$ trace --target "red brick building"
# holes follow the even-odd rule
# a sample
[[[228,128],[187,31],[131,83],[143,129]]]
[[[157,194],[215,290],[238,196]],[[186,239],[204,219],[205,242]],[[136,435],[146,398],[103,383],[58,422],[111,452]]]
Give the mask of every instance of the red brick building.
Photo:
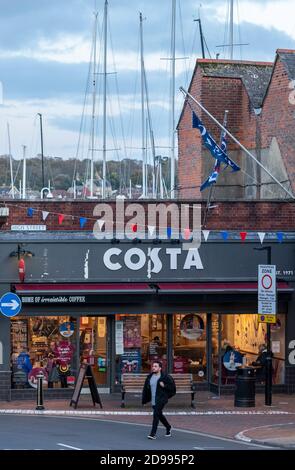
[[[190,93],[200,101],[218,120],[222,122],[225,110],[229,110],[228,119],[228,128],[255,156],[288,189],[295,190],[294,175],[295,141],[294,121],[295,111],[294,89],[295,67],[295,51],[278,49],[274,63],[201,59],[197,61],[189,89]],[[214,161],[207,150],[202,146],[199,130],[192,128],[192,114],[190,106],[185,102],[178,125],[179,149],[179,162],[178,173],[180,198],[207,199],[207,190],[200,194],[199,187],[213,169]],[[228,141],[228,148],[231,156],[241,167],[241,171],[232,175],[229,170],[221,174],[214,191],[215,199],[268,199],[285,198],[286,194],[270,178],[263,170],[231,141]],[[195,104],[191,103],[194,109],[218,142],[220,137],[220,130]]]

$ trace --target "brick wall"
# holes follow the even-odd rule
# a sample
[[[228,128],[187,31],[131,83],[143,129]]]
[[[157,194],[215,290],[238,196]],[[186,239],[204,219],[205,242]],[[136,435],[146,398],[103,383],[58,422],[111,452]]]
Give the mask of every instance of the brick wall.
[[[207,219],[206,228],[214,230],[224,229],[231,230],[252,230],[295,231],[295,203],[291,202],[279,201],[217,201],[214,203],[217,207],[211,210]],[[9,231],[12,224],[22,224],[27,225],[36,224],[46,224],[48,230],[80,230],[79,217],[90,217],[83,230],[92,230],[96,219],[93,215],[93,209],[100,202],[84,201],[63,202],[57,201],[45,201],[41,202],[25,201],[13,201],[9,203],[10,216],[6,219],[2,219],[2,223],[1,230]],[[194,200],[173,201],[176,204],[191,205],[199,202]],[[27,211],[28,206],[39,210],[35,212],[33,217],[27,217]],[[65,219],[62,225],[58,225],[57,214],[65,214]],[[44,223],[42,220],[42,210],[47,211],[51,213]],[[141,202],[146,211],[149,203],[154,205],[154,201]],[[206,206],[206,202],[202,202],[202,209],[203,217]],[[110,203],[111,206],[115,216],[115,203]],[[172,201],[166,201],[164,203],[169,205]],[[130,217],[126,217],[126,221],[130,219]],[[130,203],[127,200],[126,205]]]
[[[180,123],[180,129],[178,135],[179,160],[178,163],[178,178],[181,189],[180,194],[181,198],[188,198],[196,194],[196,186],[199,187],[202,182],[202,166],[203,164],[201,158],[201,138],[198,130],[192,128],[192,113],[190,107],[186,104]],[[201,68],[197,68],[195,78],[192,83],[190,91],[199,101],[201,98],[201,84],[203,79]]]
[[[229,111],[228,118],[228,128],[248,149],[256,149],[256,118],[254,112],[251,108],[249,98],[241,79],[237,78],[213,77],[203,76],[201,67],[197,67],[195,77],[192,82],[190,93],[204,105],[209,112],[221,122],[223,122],[225,109]],[[201,184],[211,172],[214,165],[214,160],[210,154],[201,144],[200,130],[192,129],[192,119],[190,106],[186,106],[180,121],[178,134],[179,146],[179,158],[178,169],[180,189],[180,198],[192,198],[197,199],[208,198],[206,193],[204,197],[199,190]],[[209,119],[205,113],[200,111],[197,105],[192,105],[215,140],[219,142],[221,133],[220,128]],[[232,157],[241,167],[245,168],[244,158],[237,145],[228,138],[228,149],[233,152]],[[235,174],[234,182],[235,186],[243,185],[244,179],[244,173]],[[231,185],[233,181],[222,175],[219,181],[221,185]],[[244,193],[238,192],[234,196],[243,197]]]
[[[10,400],[11,379],[11,372],[9,371],[0,371],[0,401],[3,400]]]
[[[241,143],[260,160],[261,154],[261,149],[269,149],[272,139],[276,138],[281,154],[276,155],[276,161],[262,161],[278,179],[282,181],[289,178],[293,191],[295,191],[295,105],[289,102],[289,98],[291,91],[287,70],[278,53],[274,66],[272,78],[265,97],[261,115],[256,115],[242,80],[238,78],[233,78],[203,75],[202,68],[202,60],[197,66],[190,90],[191,94],[201,101],[204,106],[222,123],[224,110],[229,109],[228,128]],[[208,176],[212,170],[214,161],[207,150],[201,145],[199,130],[191,130],[191,111],[187,105],[180,120],[178,132],[179,148],[179,174],[180,198],[206,199],[208,192],[200,193],[199,186]],[[220,175],[218,183],[214,191],[215,198],[260,198],[259,183],[262,174],[262,183],[269,181],[268,176],[242,151],[228,138],[228,147],[231,153],[231,157],[241,166],[242,171],[230,178],[228,171]],[[220,129],[194,105],[195,109],[216,141],[220,140]],[[285,197],[285,193],[279,192],[277,187],[269,187],[268,197]],[[284,166],[284,170],[280,171],[278,166]]]
[[[265,98],[261,118],[262,140],[262,148],[270,147],[269,146],[273,137],[276,137],[281,151],[282,157],[293,191],[295,191],[295,133],[294,129],[295,123],[295,105],[289,102],[289,97],[291,90],[289,87],[290,81],[286,69],[279,56],[278,57],[274,69],[272,79]]]

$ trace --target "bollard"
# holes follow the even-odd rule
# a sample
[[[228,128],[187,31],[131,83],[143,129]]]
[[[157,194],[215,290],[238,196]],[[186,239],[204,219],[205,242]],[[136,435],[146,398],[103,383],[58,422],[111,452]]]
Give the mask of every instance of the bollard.
[[[40,372],[37,376],[37,403],[36,410],[44,410],[45,408],[43,404],[43,381],[44,375],[41,373]]]

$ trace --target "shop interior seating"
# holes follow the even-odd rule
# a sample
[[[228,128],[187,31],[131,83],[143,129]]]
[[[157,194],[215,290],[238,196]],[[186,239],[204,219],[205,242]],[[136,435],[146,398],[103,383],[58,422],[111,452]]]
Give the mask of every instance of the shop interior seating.
[[[124,408],[125,406],[125,397],[126,393],[142,393],[143,388],[147,375],[148,374],[142,374],[126,373],[122,374],[121,389],[122,399],[121,403],[121,407]],[[183,394],[191,394],[191,407],[195,409],[195,404],[194,400],[195,394],[195,387],[193,383],[193,379],[192,374],[171,374],[175,382],[176,386],[176,395]]]

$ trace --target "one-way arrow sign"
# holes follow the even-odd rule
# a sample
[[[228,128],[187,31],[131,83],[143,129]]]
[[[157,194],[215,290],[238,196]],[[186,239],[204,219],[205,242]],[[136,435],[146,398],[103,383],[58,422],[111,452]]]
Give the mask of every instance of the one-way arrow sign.
[[[7,293],[1,298],[0,303],[0,309],[1,313],[7,317],[13,317],[17,315],[21,311],[22,305],[21,300],[16,294],[12,293]]]

